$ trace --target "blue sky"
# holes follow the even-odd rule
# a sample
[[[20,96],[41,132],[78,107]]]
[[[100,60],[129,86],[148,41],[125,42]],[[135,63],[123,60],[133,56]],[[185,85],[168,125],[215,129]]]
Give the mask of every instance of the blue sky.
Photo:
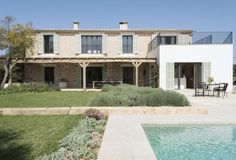
[[[153,0],[105,0],[39,0],[35,1],[31,0],[0,0],[1,7],[0,12],[0,18],[10,15],[16,18],[17,22],[22,23],[33,22],[33,27],[39,29],[72,29],[72,20],[76,20],[80,21],[80,28],[118,28],[118,22],[121,20],[127,20],[129,23],[129,28],[166,28],[187,29],[191,29],[201,31],[234,31],[234,40],[236,37],[236,1],[234,0]],[[236,58],[236,46],[234,42],[234,54]]]

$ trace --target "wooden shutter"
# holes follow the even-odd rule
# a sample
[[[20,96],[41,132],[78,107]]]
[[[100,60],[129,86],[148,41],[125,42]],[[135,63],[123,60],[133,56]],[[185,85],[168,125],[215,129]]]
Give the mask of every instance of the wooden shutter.
[[[44,46],[43,35],[42,34],[38,34],[37,37],[37,44],[38,50],[38,54],[40,54],[44,53]]]
[[[102,53],[107,53],[107,36],[108,35],[104,34],[102,36]]]
[[[58,34],[54,34],[53,37],[54,43],[53,41],[54,48],[54,52],[55,54],[59,54],[59,48],[60,38]]]
[[[203,62],[202,65],[202,81],[208,83],[208,79],[211,75],[211,63],[209,62]]]
[[[75,47],[76,51],[76,54],[80,54],[81,52],[81,35],[80,34],[76,34],[75,37],[76,44],[75,42],[76,46]]]
[[[173,90],[174,88],[174,64],[172,61],[171,63],[167,62],[166,65],[166,89],[169,90]]]
[[[133,37],[133,53],[138,54],[138,35],[135,34]]]

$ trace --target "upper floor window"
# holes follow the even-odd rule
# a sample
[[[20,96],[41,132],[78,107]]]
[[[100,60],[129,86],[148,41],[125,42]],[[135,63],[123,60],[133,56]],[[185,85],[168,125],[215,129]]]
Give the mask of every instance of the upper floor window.
[[[82,48],[82,53],[94,53],[94,54],[98,53],[102,53],[102,36],[100,35],[84,35],[86,36],[81,36],[82,44],[81,42]]]
[[[53,40],[53,35],[44,35],[44,53],[54,53],[54,48],[53,45],[54,47]]]
[[[160,39],[161,42],[159,43],[165,45],[172,44],[176,44],[176,36],[161,36]]]
[[[133,53],[133,36],[131,35],[123,35],[122,38],[122,43],[123,53]]]

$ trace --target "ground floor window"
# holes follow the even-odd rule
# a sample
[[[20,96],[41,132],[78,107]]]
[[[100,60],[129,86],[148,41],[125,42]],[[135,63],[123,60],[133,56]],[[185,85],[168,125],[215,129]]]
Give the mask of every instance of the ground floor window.
[[[44,70],[44,81],[49,84],[54,84],[54,67],[45,67]]]
[[[129,84],[133,84],[133,67],[123,67],[123,83]]]

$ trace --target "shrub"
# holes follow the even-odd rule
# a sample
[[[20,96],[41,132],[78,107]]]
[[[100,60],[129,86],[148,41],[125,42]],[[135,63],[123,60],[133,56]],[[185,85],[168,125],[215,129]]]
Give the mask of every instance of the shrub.
[[[102,91],[105,92],[106,92],[114,90],[115,87],[109,84],[105,84],[104,86],[103,84]]]
[[[88,160],[93,160],[97,159],[97,153],[102,141],[102,136],[105,129],[105,126],[106,122],[103,118],[103,120],[97,120],[93,118],[86,118],[80,122],[79,125],[74,127],[68,135],[61,140],[59,142],[59,147],[60,147],[56,152],[38,157],[36,160],[66,160],[64,159],[71,160],[79,159]]]
[[[184,95],[174,91],[166,91],[166,103],[167,101],[168,105],[179,106],[188,106],[190,104],[188,100]]]
[[[43,83],[23,83],[21,84],[13,84],[12,86],[5,88],[7,89],[0,90],[0,94],[7,94],[16,93],[33,92],[44,92],[55,91],[60,90],[57,87],[48,85],[49,84]]]
[[[189,105],[189,102],[185,96],[177,92],[173,91],[165,91],[159,88],[158,89],[149,87],[138,87],[133,85],[123,84],[124,85],[113,86],[109,85],[105,85],[102,89],[103,93],[99,94],[90,100],[89,105],[92,106],[170,106],[168,105],[177,106],[185,106]]]
[[[98,109],[90,108],[91,109],[87,109],[84,114],[86,117],[91,118],[96,118],[94,119],[98,120],[104,119],[104,114],[100,111]]]
[[[89,105],[92,106],[113,106],[116,104],[112,103],[116,100],[115,99],[114,95],[113,95],[109,93],[101,93],[103,94],[99,94],[89,101]]]
[[[166,105],[166,98],[165,91],[160,90],[156,90],[156,91],[149,93],[146,94],[145,97],[147,104],[147,106],[161,106]]]

